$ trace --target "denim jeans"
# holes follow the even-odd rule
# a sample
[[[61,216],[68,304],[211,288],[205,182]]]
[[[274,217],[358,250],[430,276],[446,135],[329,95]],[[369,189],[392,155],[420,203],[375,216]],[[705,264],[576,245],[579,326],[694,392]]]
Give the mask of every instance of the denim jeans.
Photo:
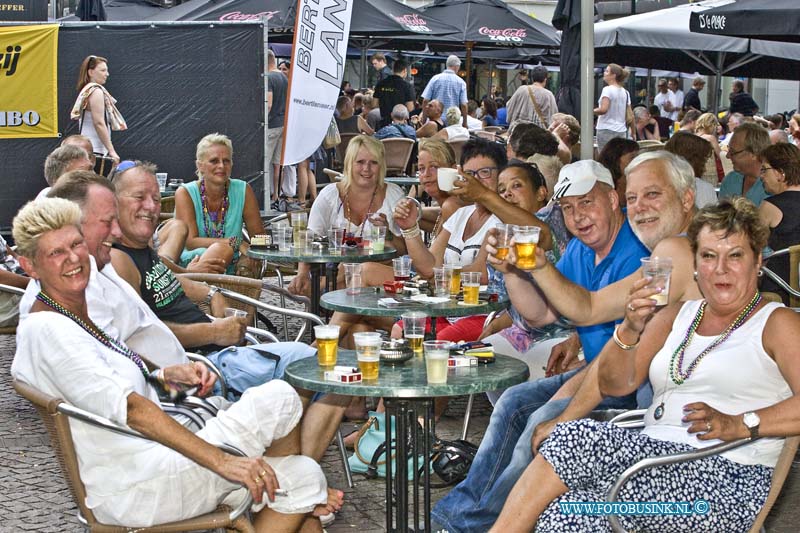
[[[569,398],[551,401],[550,399],[566,381],[583,369],[577,369],[563,374],[517,385],[506,390],[495,406],[488,427],[467,477],[434,506],[432,513],[433,520],[450,533],[481,533],[488,530],[495,522],[514,484],[532,460],[531,439],[536,426],[561,414],[570,402]],[[634,394],[623,398],[606,398],[598,407],[603,409],[635,408]]]

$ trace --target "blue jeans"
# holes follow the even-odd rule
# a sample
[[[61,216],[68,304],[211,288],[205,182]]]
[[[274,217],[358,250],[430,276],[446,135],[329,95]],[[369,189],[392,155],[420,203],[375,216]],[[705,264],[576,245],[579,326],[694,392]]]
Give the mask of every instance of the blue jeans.
[[[432,511],[432,519],[450,533],[486,532],[495,522],[511,489],[532,460],[531,439],[536,426],[561,414],[570,402],[569,398],[549,401],[563,384],[582,369],[577,369],[563,374],[517,385],[506,390],[495,405],[488,427],[467,477],[435,505]],[[607,398],[597,407],[601,409],[626,409],[635,407],[634,394],[621,398]]]

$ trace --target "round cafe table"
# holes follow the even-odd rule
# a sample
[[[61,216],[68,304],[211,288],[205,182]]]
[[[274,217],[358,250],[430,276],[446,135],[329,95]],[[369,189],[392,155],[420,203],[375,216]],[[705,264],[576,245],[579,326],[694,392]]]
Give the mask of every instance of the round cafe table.
[[[409,481],[408,460],[386,461],[386,531],[406,533],[409,529],[409,508],[413,508],[410,526],[412,531],[418,531],[421,513],[423,520],[423,532],[431,532],[430,464],[431,442],[435,435],[433,424],[434,397],[465,395],[507,388],[526,381],[529,375],[528,365],[521,360],[497,354],[494,363],[448,369],[447,384],[428,384],[424,358],[416,356],[403,364],[395,366],[381,363],[378,379],[356,383],[345,383],[324,380],[324,369],[319,366],[316,358],[307,358],[291,363],[286,369],[283,378],[295,387],[321,392],[355,396],[383,397],[387,415],[385,427],[387,448],[387,456],[414,457],[412,479]],[[338,349],[337,365],[357,367],[355,351]],[[423,510],[420,514],[419,486],[422,490]],[[417,420],[421,418],[423,422],[421,433]],[[409,502],[409,484],[413,493]]]
[[[396,249],[386,245],[383,251],[378,252],[368,249],[353,247],[343,247],[339,253],[332,253],[326,245],[315,244],[312,248],[292,247],[287,250],[270,250],[258,247],[250,247],[246,254],[250,258],[267,261],[283,263],[294,263],[303,262],[311,264],[311,312],[320,316],[320,283],[322,272],[326,270],[326,290],[335,290],[336,286],[337,263],[358,263],[374,261],[382,261],[393,258],[396,254]]]
[[[507,297],[500,298],[493,302],[482,300],[476,305],[465,305],[452,297],[447,302],[439,303],[419,303],[405,300],[402,296],[385,292],[382,288],[372,287],[362,288],[355,294],[348,294],[346,289],[328,292],[322,296],[320,304],[323,308],[335,311],[370,316],[396,317],[407,311],[422,311],[432,318],[439,317],[458,317],[487,314],[504,309],[510,305]],[[387,307],[379,305],[380,298],[394,298],[402,301],[398,307]],[[436,333],[436,321],[431,319],[431,333],[435,339]]]

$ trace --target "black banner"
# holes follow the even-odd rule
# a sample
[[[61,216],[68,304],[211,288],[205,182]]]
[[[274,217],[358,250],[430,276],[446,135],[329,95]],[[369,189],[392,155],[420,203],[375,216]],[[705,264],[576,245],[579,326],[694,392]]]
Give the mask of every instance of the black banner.
[[[70,120],[69,115],[77,94],[76,84],[80,62],[90,54],[107,57],[110,75],[106,85],[128,125],[128,130],[111,132],[114,145],[121,159],[140,159],[152,161],[172,178],[180,178],[187,182],[195,179],[195,150],[197,142],[206,134],[216,132],[224,133],[232,139],[234,151],[233,178],[257,175],[262,170],[264,149],[263,34],[259,24],[168,26],[61,26],[59,38],[58,76],[59,131],[65,136],[78,132],[77,121]],[[43,164],[47,154],[59,145],[61,139],[8,139],[0,142],[0,227],[8,227],[16,211],[46,186],[43,174]],[[258,193],[261,179],[252,184]]]
[[[47,0],[0,0],[0,21],[48,21],[48,16],[47,10],[48,6]]]

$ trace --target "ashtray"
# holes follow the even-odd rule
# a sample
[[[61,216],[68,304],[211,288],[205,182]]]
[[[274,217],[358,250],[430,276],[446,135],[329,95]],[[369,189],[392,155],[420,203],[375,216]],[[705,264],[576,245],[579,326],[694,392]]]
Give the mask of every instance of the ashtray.
[[[402,364],[414,357],[414,353],[405,339],[390,339],[392,340],[382,342],[380,353],[380,361],[387,364],[394,365]]]

